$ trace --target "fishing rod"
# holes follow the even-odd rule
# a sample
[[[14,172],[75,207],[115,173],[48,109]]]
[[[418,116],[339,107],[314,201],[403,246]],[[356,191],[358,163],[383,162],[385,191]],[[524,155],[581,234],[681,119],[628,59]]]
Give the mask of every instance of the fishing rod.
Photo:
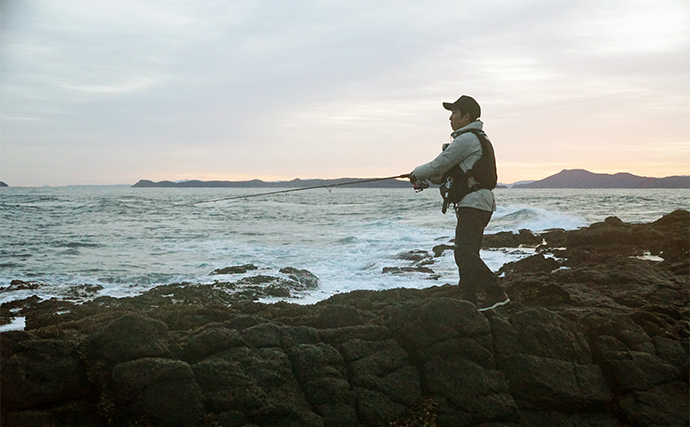
[[[279,194],[323,188],[329,188],[341,186],[357,184],[380,181],[403,178],[404,179],[409,178],[411,174],[402,174],[402,175],[378,178],[365,179],[339,183],[329,184],[314,186],[275,191],[252,194],[228,197],[192,203],[191,205],[194,205],[206,203],[213,203],[223,201],[232,200]]]

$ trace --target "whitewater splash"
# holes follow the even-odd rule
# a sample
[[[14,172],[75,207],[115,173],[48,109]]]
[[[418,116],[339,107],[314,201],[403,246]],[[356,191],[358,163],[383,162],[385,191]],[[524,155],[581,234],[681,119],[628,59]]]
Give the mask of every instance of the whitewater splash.
[[[269,275],[289,266],[310,271],[320,279],[320,289],[299,295],[301,302],[314,302],[337,293],[359,289],[420,288],[458,281],[458,273],[450,250],[434,260],[435,280],[419,274],[400,275],[384,274],[383,268],[405,266],[398,256],[409,251],[431,251],[435,245],[448,243],[454,234],[455,219],[452,213],[441,215],[439,193],[384,189],[339,189],[332,192],[302,192],[260,199],[222,202],[195,207],[192,203],[250,191],[245,189],[144,189],[97,187],[93,188],[5,188],[0,198],[0,239],[4,244],[0,251],[0,286],[8,286],[13,279],[42,283],[40,288],[0,293],[0,303],[32,296],[83,299],[106,295],[116,297],[135,295],[159,285],[184,282],[212,283],[219,278],[209,274],[216,268],[252,263]],[[556,228],[575,229],[615,214],[625,221],[652,221],[677,208],[687,208],[687,200],[676,192],[647,190],[596,192],[582,191],[497,190],[498,207],[486,231],[490,233],[528,229],[538,232]],[[482,256],[494,271],[506,263],[530,255],[529,248],[483,251]],[[85,284],[102,288],[92,295],[74,295],[74,288]]]
[[[522,205],[510,205],[506,206],[498,206],[496,211],[486,232],[515,231],[516,226],[526,229],[536,233],[554,229],[559,229],[572,230],[589,225],[584,216],[566,212],[554,211]]]

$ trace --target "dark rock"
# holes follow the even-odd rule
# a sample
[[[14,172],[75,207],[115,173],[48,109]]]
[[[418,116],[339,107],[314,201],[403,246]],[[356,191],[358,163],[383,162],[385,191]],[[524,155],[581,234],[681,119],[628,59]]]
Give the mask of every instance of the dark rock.
[[[282,343],[282,332],[280,326],[273,323],[262,323],[248,328],[242,331],[242,339],[249,345],[257,348],[266,347],[280,347]]]
[[[325,305],[324,307],[314,320],[310,322],[310,325],[320,329],[337,328],[360,325],[363,321],[358,310],[352,307],[341,305]]]
[[[302,344],[292,347],[288,353],[291,362],[296,376],[305,391],[305,396],[315,410],[323,419],[325,425],[342,426],[349,426],[357,424],[357,414],[354,408],[354,402],[355,396],[348,381],[348,371],[341,355],[334,347],[321,343],[316,344]]]
[[[651,224],[654,226],[665,227],[676,227],[678,226],[683,229],[687,229],[687,225],[690,224],[690,211],[686,210],[676,210],[664,216]]]
[[[76,285],[68,287],[67,294],[72,297],[80,299],[95,296],[99,291],[103,290],[103,286],[99,285],[83,284],[81,285]]]
[[[689,415],[689,392],[687,383],[678,381],[658,386],[644,391],[636,391],[622,397],[619,401],[620,408],[629,422],[635,425],[658,425],[680,427],[685,427],[690,424]]]
[[[9,353],[9,358],[3,359],[1,388],[2,402],[2,412],[8,412],[36,408],[78,400],[89,394],[89,386],[84,367],[80,359],[75,342],[55,339],[29,339],[25,334],[14,334],[14,341],[10,350],[4,349],[2,353]],[[3,344],[7,343],[7,339],[3,339]]]
[[[156,358],[143,358],[117,365],[113,370],[113,391],[116,407],[121,408],[113,414],[116,425],[133,425],[143,422],[148,422],[154,425],[179,426],[204,426],[204,411],[201,401],[201,392],[194,379],[193,371],[187,363],[175,360]]]
[[[530,247],[535,247],[543,242],[543,238],[532,233],[530,230],[522,229],[518,233],[510,232],[500,232],[493,234],[486,234],[483,239],[482,244],[482,248],[507,248]]]
[[[184,350],[185,360],[193,362],[201,360],[206,357],[234,347],[243,346],[244,342],[239,332],[234,329],[229,329],[222,327],[215,327],[200,332],[192,337],[186,345]]]
[[[167,326],[163,323],[138,314],[128,314],[117,319],[108,324],[99,331],[87,339],[82,347],[85,354],[89,354],[96,358],[101,358],[111,363],[121,362],[144,357],[164,357],[169,354]]]
[[[546,410],[576,412],[586,410],[604,410],[611,400],[610,392],[600,367],[593,364],[580,364],[567,362],[556,359],[525,354],[514,354],[501,357],[501,369],[510,384],[511,394],[525,407]]]
[[[586,335],[579,325],[557,314],[545,309],[529,309],[514,314],[508,319],[497,316],[490,318],[497,357],[501,370],[508,379],[512,395],[525,407],[553,411],[564,411],[601,410],[611,401],[611,394],[600,367],[592,363],[592,354]]]
[[[0,333],[0,355],[3,361],[7,360],[16,353],[25,350],[21,343],[37,339],[37,337],[29,332],[17,330]]]
[[[421,384],[419,376],[406,351],[394,340],[373,342],[358,340],[351,340],[341,345],[342,352],[349,364],[349,370],[353,386],[366,389],[372,392],[384,395],[386,399],[400,405],[404,408],[413,406],[421,396]],[[373,416],[367,416],[369,420]]]
[[[237,284],[244,285],[264,285],[275,282],[280,279],[275,277],[266,275],[258,275],[246,277],[237,282]]]
[[[30,410],[14,412],[7,415],[7,426],[36,426],[49,427],[53,426],[58,427],[68,426],[73,427],[99,427],[108,425],[99,417],[96,404],[86,401],[73,401],[63,405],[44,410]]]
[[[538,254],[525,258],[515,262],[510,262],[501,267],[499,273],[534,273],[532,274],[541,273],[550,273],[560,267],[560,263],[556,260],[552,258],[547,258],[542,254]]]
[[[316,344],[321,342],[321,339],[317,330],[311,327],[305,326],[285,326],[281,328],[282,338],[281,346],[286,349],[301,344]]]
[[[312,273],[307,270],[302,270],[290,267],[285,267],[287,268],[280,269],[279,272],[287,275],[293,281],[300,285],[295,288],[301,290],[314,289],[318,288],[319,283],[319,279]]]
[[[405,413],[406,408],[402,405],[393,402],[383,394],[363,388],[355,388],[354,390],[357,395],[357,399],[356,404],[358,417],[364,425],[376,425],[387,424],[400,417]]]
[[[527,354],[579,364],[592,364],[592,353],[584,331],[574,322],[546,309],[537,308],[524,310],[511,315],[508,319],[497,316],[490,318],[496,354],[500,356],[519,354]]]
[[[44,285],[40,282],[26,281],[18,280],[16,279],[11,281],[9,286],[0,288],[0,292],[6,292],[22,290],[33,290],[38,289]]]
[[[34,295],[23,299],[6,302],[0,305],[0,317],[3,321],[0,322],[0,324],[8,324],[17,315],[24,315],[27,309],[35,308],[40,304],[41,300],[38,296]]]
[[[229,320],[222,324],[227,328],[232,329],[243,330],[256,325],[267,322],[267,319],[255,314],[245,314],[241,313],[234,316]]]
[[[485,368],[471,361],[458,357],[450,357],[432,356],[423,366],[422,370],[423,380],[429,392],[439,404],[438,426],[451,426],[472,425],[486,422],[507,421],[516,421],[519,417],[518,409],[512,397],[508,386],[503,375],[498,371]]]
[[[241,274],[245,273],[249,271],[258,269],[258,267],[252,264],[244,264],[242,265],[232,266],[214,270],[214,271],[210,273],[211,275],[232,274]]]
[[[239,347],[213,356],[193,365],[196,380],[202,390],[203,402],[208,411],[213,414],[219,414],[235,411],[245,414],[251,422],[261,425],[271,423],[276,424],[314,426],[323,424],[321,418],[312,411],[311,406],[304,396],[297,381],[293,375],[292,366],[288,357],[280,348],[270,347],[254,349]]]
[[[442,256],[445,251],[450,250],[454,250],[454,246],[452,245],[443,244],[441,245],[434,246],[432,250],[434,254],[434,257],[438,257]]]
[[[361,326],[340,327],[332,329],[324,329],[319,331],[319,334],[322,340],[328,343],[335,345],[355,339],[358,339],[370,341],[378,341],[387,339],[391,336],[391,332],[387,327],[380,325],[359,325]]]
[[[413,251],[404,252],[399,254],[394,258],[398,259],[412,261],[421,261],[429,258],[430,256],[429,252],[422,250],[411,250]]]
[[[619,392],[624,392],[638,390],[648,390],[653,387],[680,379],[680,370],[654,354],[641,351],[631,351],[625,344],[613,337],[604,335],[597,339],[598,355],[605,373],[611,380],[615,389]]]
[[[430,268],[422,266],[417,267],[383,267],[382,273],[400,274],[413,272],[417,272],[430,274],[434,274],[434,271]]]
[[[617,416],[610,413],[604,412],[568,413],[553,411],[542,411],[520,410],[520,425],[532,427],[580,427],[584,426],[591,427],[620,427],[621,423]]]
[[[476,309],[471,303],[449,298],[441,298],[426,300],[420,307],[410,307],[405,313],[406,318],[398,333],[404,346],[414,352],[427,350],[430,346],[436,343],[459,337],[489,337],[490,330],[488,321]]]

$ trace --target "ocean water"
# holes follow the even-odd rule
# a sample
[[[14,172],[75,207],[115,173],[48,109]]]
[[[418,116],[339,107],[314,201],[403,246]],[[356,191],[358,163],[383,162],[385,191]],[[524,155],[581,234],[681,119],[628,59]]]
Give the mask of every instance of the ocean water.
[[[337,293],[359,289],[420,288],[458,281],[458,273],[450,250],[431,266],[440,277],[435,281],[420,273],[402,275],[382,274],[382,268],[410,265],[396,256],[404,252],[430,249],[453,238],[455,223],[454,214],[441,214],[439,192],[432,188],[419,193],[403,189],[360,189],[348,188],[320,189],[245,199],[193,204],[206,200],[261,192],[265,189],[201,188],[135,188],[115,187],[0,188],[0,303],[32,296],[76,299],[65,292],[72,285],[90,284],[104,286],[96,296],[106,295],[118,297],[135,295],[157,285],[182,282],[211,283],[217,280],[235,280],[242,276],[209,276],[214,269],[241,264],[256,264],[261,274],[279,275],[278,270],[286,266],[309,270],[321,279],[319,289],[290,298],[290,302],[313,303]],[[538,232],[554,228],[575,229],[614,215],[627,222],[651,222],[676,209],[690,209],[689,190],[649,189],[498,189],[496,193],[498,207],[486,232],[529,230]],[[533,248],[483,251],[482,256],[491,268],[497,271],[504,263],[534,254]],[[32,290],[2,291],[14,279],[44,283],[40,288]]]

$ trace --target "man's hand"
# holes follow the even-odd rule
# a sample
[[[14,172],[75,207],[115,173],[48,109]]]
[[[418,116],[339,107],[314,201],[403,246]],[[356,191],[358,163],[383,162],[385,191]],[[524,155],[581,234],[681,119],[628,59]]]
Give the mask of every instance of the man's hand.
[[[429,187],[428,181],[424,180],[419,180],[414,174],[410,173],[411,174],[406,174],[401,176],[401,177],[410,179],[410,181],[414,186],[415,192],[419,192]]]

